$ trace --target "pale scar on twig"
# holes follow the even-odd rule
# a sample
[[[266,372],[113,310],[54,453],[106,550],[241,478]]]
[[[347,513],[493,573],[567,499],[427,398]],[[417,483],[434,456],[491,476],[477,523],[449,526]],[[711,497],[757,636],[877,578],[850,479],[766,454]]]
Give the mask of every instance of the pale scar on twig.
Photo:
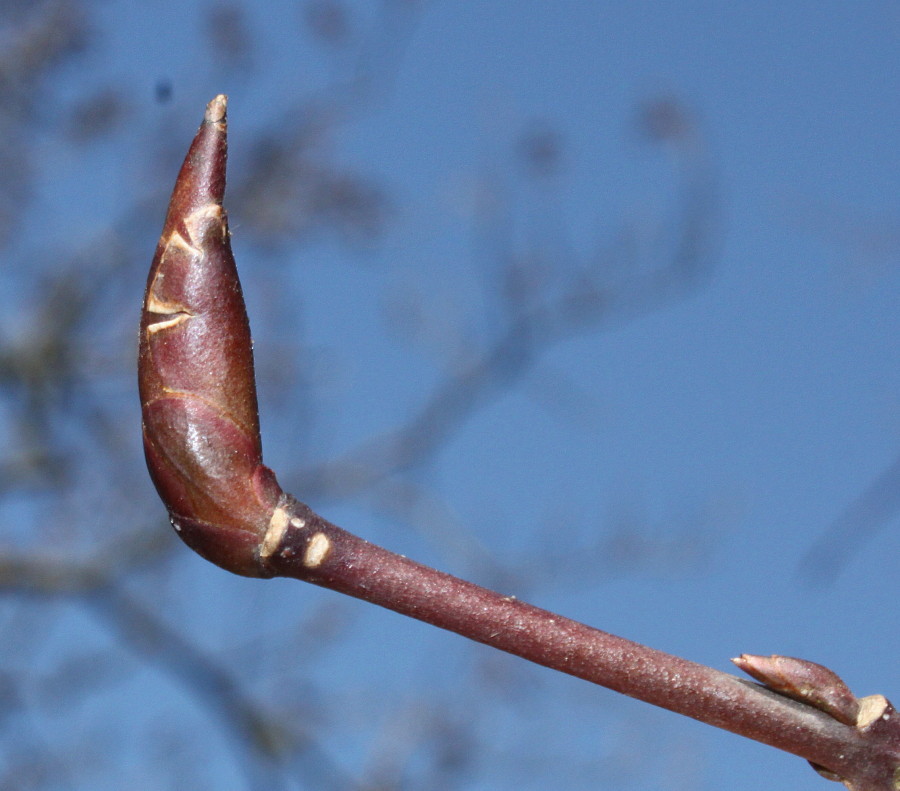
[[[331,541],[325,534],[320,532],[313,535],[308,544],[304,555],[303,562],[306,567],[311,568],[316,568],[324,561],[331,548]]]
[[[272,555],[279,545],[291,521],[289,513],[283,507],[279,507],[274,510],[260,550],[260,557],[266,558]]]

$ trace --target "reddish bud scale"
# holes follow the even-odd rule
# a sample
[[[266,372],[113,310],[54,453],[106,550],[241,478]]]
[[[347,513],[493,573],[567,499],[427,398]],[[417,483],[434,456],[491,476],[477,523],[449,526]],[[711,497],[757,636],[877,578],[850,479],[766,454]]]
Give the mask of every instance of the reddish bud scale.
[[[223,206],[227,152],[226,97],[218,96],[208,105],[204,119],[181,168],[148,278],[141,320],[138,370],[145,453],[150,474],[175,527],[187,544],[209,560],[239,575],[258,576],[258,549],[282,494],[272,472],[263,465],[249,324],[231,248],[226,215]]]
[[[812,661],[779,655],[763,656],[743,654],[731,660],[742,670],[771,689],[820,709],[846,725],[856,725],[860,707],[858,700],[839,676],[829,669]]]

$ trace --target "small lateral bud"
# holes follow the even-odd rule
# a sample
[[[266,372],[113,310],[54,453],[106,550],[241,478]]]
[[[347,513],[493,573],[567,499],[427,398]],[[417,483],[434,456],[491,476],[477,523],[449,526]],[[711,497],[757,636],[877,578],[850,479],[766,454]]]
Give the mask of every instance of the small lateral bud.
[[[223,206],[227,152],[226,96],[220,95],[211,101],[179,173],[147,283],[141,320],[138,368],[145,453],[150,474],[179,535],[202,556],[234,573],[258,576],[258,549],[282,494],[273,473],[263,465],[250,329],[230,242],[226,213]]]
[[[819,664],[806,660],[778,655],[764,656],[743,654],[731,661],[749,675],[769,688],[828,713],[835,719],[847,725],[856,726],[860,703],[844,682],[831,670]]]

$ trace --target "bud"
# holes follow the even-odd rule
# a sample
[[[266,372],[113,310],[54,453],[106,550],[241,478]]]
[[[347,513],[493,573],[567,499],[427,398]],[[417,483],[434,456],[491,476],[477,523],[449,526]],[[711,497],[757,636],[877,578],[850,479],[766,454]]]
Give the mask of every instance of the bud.
[[[769,688],[828,713],[835,719],[847,725],[856,726],[860,703],[840,677],[828,668],[813,662],[792,657],[773,655],[769,657],[743,654],[732,660],[738,667]]]
[[[205,558],[235,573],[257,577],[257,552],[282,494],[272,472],[263,466],[250,332],[223,205],[227,151],[225,95],[210,101],[203,121],[181,168],[148,278],[141,320],[138,368],[145,453],[149,472],[174,526],[186,543]]]

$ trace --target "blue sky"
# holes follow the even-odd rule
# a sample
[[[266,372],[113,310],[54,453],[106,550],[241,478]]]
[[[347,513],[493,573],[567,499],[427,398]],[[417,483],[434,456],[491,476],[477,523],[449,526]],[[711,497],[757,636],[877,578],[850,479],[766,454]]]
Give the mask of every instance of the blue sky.
[[[623,568],[594,555],[548,579],[515,579],[516,595],[592,625],[725,671],[739,652],[796,655],[829,665],[858,693],[899,697],[896,558],[900,549],[898,515],[851,554],[837,579],[823,588],[803,585],[797,566],[824,531],[900,453],[900,231],[900,111],[900,11],[895,3],[523,2],[430,3],[375,48],[376,91],[322,146],[328,160],[358,168],[383,185],[392,202],[385,234],[375,242],[345,245],[328,234],[268,253],[242,231],[241,205],[228,206],[262,373],[282,365],[274,339],[302,337],[313,388],[300,399],[277,392],[278,377],[260,374],[266,460],[277,470],[315,465],[402,421],[424,401],[451,364],[441,350],[479,349],[503,321],[489,287],[499,266],[478,198],[488,189],[497,198],[506,252],[543,254],[551,287],[611,251],[627,229],[648,268],[667,247],[655,242],[679,207],[679,163],[641,139],[634,126],[639,106],[658,97],[677,99],[692,114],[703,143],[694,152],[718,179],[717,251],[710,276],[688,297],[606,330],[586,332],[546,349],[525,379],[476,410],[427,466],[399,479],[429,494],[415,525],[391,520],[373,497],[309,503],[332,521],[397,551],[487,584],[489,575],[470,559],[479,546],[506,565],[534,563],[549,548],[578,554],[628,524],[647,540],[645,560]],[[472,723],[487,763],[459,786],[473,789],[548,788],[558,764],[568,788],[819,789],[824,783],[803,761],[509,659],[363,605],[351,604],[353,632],[323,659],[309,659],[310,680],[332,691],[353,722],[329,721],[329,750],[352,771],[362,768],[403,707],[432,697]],[[66,74],[55,90],[76,92],[83,80],[114,78],[147,104],[140,115],[175,149],[185,149],[210,97],[229,93],[231,179],[248,167],[250,133],[273,124],[281,102],[311,96],[355,69],[352,56],[328,57],[300,34],[296,3],[244,3],[257,47],[251,69],[216,62],[195,52],[203,3],[112,4],[98,12],[102,46],[90,55],[93,71]],[[210,651],[225,651],[243,622],[301,618],[334,595],[291,583],[236,580],[185,555],[171,582],[196,592],[185,618]],[[43,199],[59,211],[59,230],[93,224],[149,179],[170,183],[176,172],[148,174],[136,134],[113,152],[93,151],[92,197],[74,201],[83,187],[73,182]],[[561,142],[561,172],[541,188],[525,178],[514,152],[523,131],[537,122],[555,130]],[[421,304],[431,330],[403,342],[384,330],[384,305],[409,295]],[[380,4],[350,3],[351,20],[372,39]],[[172,104],[153,104],[154,85],[171,81]],[[142,681],[164,698],[180,693],[152,675]],[[486,700],[479,689],[486,676],[495,680]],[[73,180],[84,162],[67,160]]]

